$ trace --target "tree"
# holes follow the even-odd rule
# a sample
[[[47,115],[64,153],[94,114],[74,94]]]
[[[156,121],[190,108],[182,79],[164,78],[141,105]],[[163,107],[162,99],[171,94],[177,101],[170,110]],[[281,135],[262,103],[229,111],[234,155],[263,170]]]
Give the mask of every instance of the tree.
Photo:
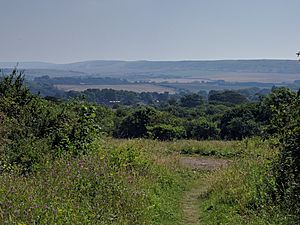
[[[278,133],[279,132],[285,127],[288,122],[290,115],[290,113],[285,109],[291,105],[293,105],[293,101],[294,103],[296,97],[296,93],[287,88],[283,87],[279,88],[273,88],[271,93],[264,98],[260,104],[260,117],[263,122],[267,125],[266,129],[266,133],[269,135],[273,135]],[[278,121],[274,122],[274,118],[278,118]],[[279,120],[278,115],[280,115],[280,119]]]
[[[256,104],[250,104],[246,105],[241,105],[234,108],[228,111],[221,117],[220,126],[221,131],[220,134],[221,138],[228,139],[244,139],[242,138],[258,135],[261,133],[261,128],[260,123],[257,116],[258,114],[258,110]]]
[[[117,128],[114,134],[116,137],[127,138],[132,138],[145,137],[149,134],[148,133],[147,127],[151,125],[155,120],[156,114],[157,116],[157,112],[154,108],[150,107],[140,107],[124,118],[117,127]]]
[[[221,91],[215,91],[213,90],[209,92],[209,94],[208,98],[209,102],[218,102],[234,104],[239,104],[248,102],[247,98],[236,91],[229,90]]]
[[[280,151],[278,160],[274,168],[275,174],[275,193],[273,193],[277,198],[277,203],[291,214],[296,216],[300,221],[300,172],[299,174],[300,168],[300,89],[297,94],[290,91],[289,89],[275,89],[266,100],[270,107],[272,116],[271,116],[270,120],[272,132],[276,132],[280,144],[279,149]]]
[[[187,125],[188,135],[189,138],[194,138],[198,140],[210,139],[214,139],[218,138],[220,130],[218,128],[216,123],[208,121],[205,117],[201,117],[201,118],[194,120]]]
[[[178,139],[185,138],[186,136],[186,132],[183,126],[174,126],[166,124],[159,124],[161,125],[157,125],[150,127],[148,127],[149,136],[155,139],[157,139],[163,141]]]
[[[197,94],[193,93],[194,94],[187,94],[180,98],[180,100],[181,106],[190,108],[199,106],[204,103],[203,97]]]

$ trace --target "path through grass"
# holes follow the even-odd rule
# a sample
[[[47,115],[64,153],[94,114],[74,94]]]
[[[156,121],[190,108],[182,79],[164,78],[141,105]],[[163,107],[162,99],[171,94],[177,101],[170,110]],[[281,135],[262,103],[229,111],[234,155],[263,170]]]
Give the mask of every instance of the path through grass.
[[[180,164],[184,167],[194,170],[201,173],[200,175],[191,186],[190,189],[185,192],[181,201],[181,205],[183,213],[183,219],[182,224],[187,225],[201,225],[201,220],[199,217],[199,201],[206,196],[209,192],[211,188],[210,182],[207,182],[206,175],[214,170],[219,169],[226,168],[230,161],[229,160],[212,158],[208,157],[180,157]]]

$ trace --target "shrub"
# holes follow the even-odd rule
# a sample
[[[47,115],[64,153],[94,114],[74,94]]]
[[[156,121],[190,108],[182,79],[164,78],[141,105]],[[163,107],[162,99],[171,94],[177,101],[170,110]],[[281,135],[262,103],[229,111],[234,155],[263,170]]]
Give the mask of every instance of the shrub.
[[[259,120],[258,110],[256,104],[249,104],[247,105],[242,105],[234,108],[226,112],[222,117],[220,121],[220,127],[221,131],[220,134],[221,138],[228,139],[241,139],[261,134],[261,124]]]
[[[74,156],[82,153],[84,154],[90,149],[89,146],[95,138],[99,129],[96,120],[97,115],[95,107],[89,104],[80,102],[72,102],[59,104],[45,100],[37,96],[32,95],[24,84],[24,79],[23,74],[13,70],[12,74],[3,78],[0,83],[0,120],[1,126],[0,135],[0,140],[3,144],[0,154],[2,159],[0,165],[0,167],[10,167],[7,165],[19,165],[21,169],[22,173],[26,173],[37,167],[38,163],[42,164],[44,158],[54,158],[65,153],[70,153]],[[100,123],[103,119],[98,110],[98,115],[97,122]],[[41,145],[40,149],[37,145]]]
[[[156,120],[157,112],[156,110],[150,107],[141,107],[131,113],[127,116],[118,124],[115,133],[114,131],[114,136],[122,138],[132,138],[145,137],[148,135],[147,126],[150,126]]]
[[[280,148],[280,153],[278,161],[274,168],[276,180],[276,188],[272,195],[276,197],[275,201],[278,204],[290,214],[294,215],[300,223],[300,172],[300,91],[296,94],[291,93],[289,90],[283,89],[273,91],[271,96],[276,101],[272,101],[271,106],[273,116],[271,119],[271,125],[276,132],[279,138]],[[283,101],[279,100],[286,99]]]
[[[187,128],[188,132],[188,136],[189,138],[193,138],[198,140],[211,139],[217,139],[219,135],[220,131],[216,123],[208,121],[207,120],[207,119],[203,117],[188,123]]]
[[[152,127],[148,127],[148,130],[149,136],[155,139],[161,140],[164,141],[178,139],[185,138],[186,136],[186,132],[184,127],[179,126],[175,126],[164,124],[160,124],[162,125],[156,125]]]

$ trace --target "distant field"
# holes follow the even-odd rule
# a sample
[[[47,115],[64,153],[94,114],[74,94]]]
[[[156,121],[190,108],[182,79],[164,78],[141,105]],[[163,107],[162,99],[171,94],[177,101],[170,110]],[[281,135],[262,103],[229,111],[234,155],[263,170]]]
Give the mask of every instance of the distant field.
[[[158,83],[162,82],[177,83],[185,83],[200,82],[205,81],[203,82],[218,80],[222,80],[230,82],[250,82],[273,83],[277,83],[286,82],[291,83],[296,80],[300,80],[300,74],[266,73],[257,73],[235,72],[206,72],[208,73],[200,72],[192,72],[188,73],[177,74],[183,76],[176,78],[150,78],[149,81]],[[168,75],[178,75],[172,73]]]
[[[286,82],[291,83],[295,81],[300,79],[300,74],[293,74],[273,73],[245,73],[233,72],[230,72],[226,73],[221,73],[213,75],[210,76],[210,79],[215,80],[223,80],[233,82],[252,82],[271,83],[277,83]]]
[[[197,77],[187,77],[185,78],[152,78],[147,81],[151,82],[160,83],[164,82],[171,83],[185,83],[202,82],[208,82],[213,80],[205,78]]]
[[[170,87],[165,87],[157,85],[147,84],[126,84],[122,85],[56,85],[57,88],[61,90],[68,91],[72,91],[70,90],[77,91],[83,91],[89,89],[100,89],[98,90],[107,89],[121,90],[139,92],[137,93],[146,92],[155,92],[159,93],[170,92],[168,93],[173,94],[175,93],[175,89]]]

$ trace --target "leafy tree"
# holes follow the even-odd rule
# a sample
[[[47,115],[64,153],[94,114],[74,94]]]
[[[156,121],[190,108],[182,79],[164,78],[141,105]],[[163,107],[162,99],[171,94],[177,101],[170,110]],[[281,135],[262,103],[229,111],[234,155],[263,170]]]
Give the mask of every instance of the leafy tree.
[[[275,194],[277,203],[283,208],[288,211],[288,213],[295,216],[300,221],[300,168],[300,90],[298,93],[294,93],[287,89],[281,89],[283,88],[274,90],[266,101],[270,104],[272,117],[271,118],[271,123],[272,131],[276,131],[280,144],[280,154],[277,163],[274,168],[275,170]]]
[[[247,98],[241,94],[236,91],[229,90],[221,91],[215,91],[213,90],[209,92],[209,94],[208,98],[209,102],[216,102],[225,103],[236,104],[240,104],[248,102]]]
[[[115,133],[114,131],[114,136],[124,138],[132,138],[145,137],[149,134],[148,133],[147,127],[151,125],[155,120],[157,113],[157,112],[154,108],[148,107],[140,107],[124,118],[117,127]]]
[[[191,94],[187,94],[185,95],[180,98],[180,102],[181,106],[190,108],[199,106],[204,103],[203,97],[197,94],[193,93]]]
[[[21,113],[22,107],[28,104],[33,98],[33,97],[28,88],[23,85],[24,83],[24,76],[22,72],[18,72],[15,68],[10,75],[3,78],[0,83],[0,99],[1,97],[0,106],[0,110],[6,114],[8,117],[13,116],[18,117]]]
[[[273,135],[281,131],[286,125],[288,123],[290,114],[286,109],[289,105],[292,105],[295,100],[296,96],[296,93],[287,88],[282,87],[284,88],[273,88],[271,93],[264,98],[263,99],[260,104],[259,108],[260,112],[260,118],[266,125],[266,134],[271,135]],[[278,118],[278,115],[280,115],[280,119],[277,120],[279,121],[274,122],[274,118]]]
[[[253,136],[258,135],[261,133],[261,125],[259,121],[257,116],[258,114],[258,110],[256,106],[256,104],[247,104],[249,105],[244,105],[238,106],[226,112],[221,118],[220,123],[220,127],[221,131],[220,134],[221,138],[228,139],[240,139]]]
[[[1,150],[0,170],[9,165],[19,165],[23,174],[29,172],[34,168],[48,158],[53,158],[63,153],[68,152],[74,155],[85,153],[89,148],[89,144],[93,141],[98,130],[97,122],[103,124],[103,115],[98,110],[98,118],[96,107],[82,102],[61,103],[57,103],[43,99],[30,93],[29,89],[25,86],[23,74],[13,70],[12,74],[3,78],[0,82],[0,121],[1,125],[0,134],[0,141],[5,144]]]
[[[199,140],[210,139],[214,139],[218,138],[220,131],[216,123],[208,121],[205,117],[201,117],[201,118],[194,120],[191,122],[187,124],[188,136],[189,138],[193,138]]]

